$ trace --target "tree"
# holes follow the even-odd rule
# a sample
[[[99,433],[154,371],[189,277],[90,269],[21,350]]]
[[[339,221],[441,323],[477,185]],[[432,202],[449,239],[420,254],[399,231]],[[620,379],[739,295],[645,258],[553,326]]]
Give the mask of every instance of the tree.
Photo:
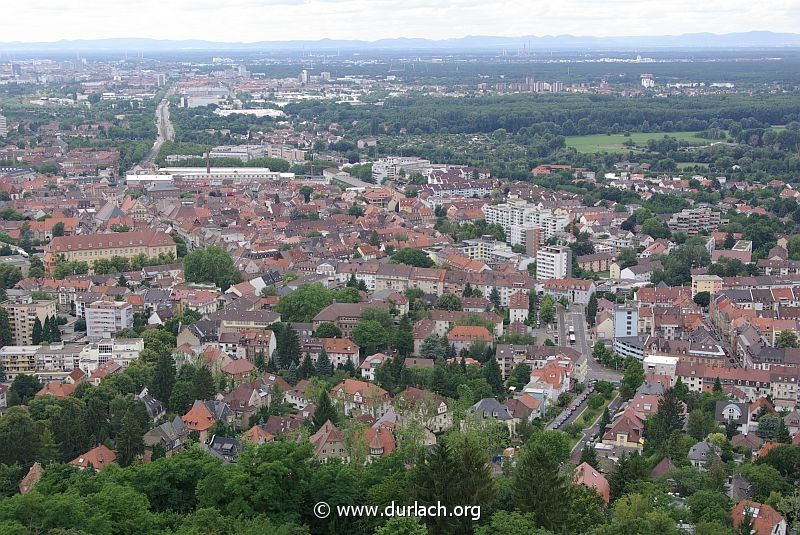
[[[434,306],[437,309],[441,310],[458,311],[462,310],[462,305],[461,301],[455,294],[449,293],[443,293],[437,300]]]
[[[154,380],[152,390],[152,395],[157,399],[166,402],[170,400],[171,393],[176,380],[176,375],[175,362],[173,358],[170,354],[162,354],[157,357],[154,373]]]
[[[33,327],[32,332],[31,341],[33,345],[40,345],[43,340],[43,327],[42,323],[38,317],[36,317]]]
[[[277,347],[273,355],[275,357],[277,366],[281,369],[288,369],[292,362],[299,363],[301,352],[299,337],[297,333],[290,324],[286,323],[277,330]]]
[[[765,440],[772,440],[777,434],[779,427],[779,423],[782,419],[771,414],[763,414],[758,421],[758,427],[756,431],[757,435]]]
[[[354,328],[352,332],[353,341],[369,355],[373,354],[377,349],[384,348],[388,345],[389,338],[389,334],[381,323],[375,320],[361,320]]]
[[[326,391],[322,391],[317,401],[316,408],[312,419],[313,427],[315,431],[322,427],[329,419],[332,423],[336,424],[338,420],[338,413]]]
[[[304,200],[305,203],[309,203],[311,199],[311,195],[313,194],[313,189],[312,187],[308,185],[304,185],[299,189],[299,193],[303,196]]]
[[[232,285],[241,281],[241,275],[235,266],[232,258],[225,250],[217,246],[210,246],[203,249],[196,249],[184,257],[184,274],[187,282],[206,283],[213,283],[225,291]]]
[[[55,316],[51,318],[50,323],[49,335],[48,338],[51,343],[59,342],[62,340],[60,331],[56,317]]]
[[[642,233],[650,236],[655,239],[671,237],[671,231],[664,221],[656,217],[651,217],[643,222],[641,230]]]
[[[781,348],[795,348],[799,347],[797,335],[792,331],[787,330],[785,331],[780,331],[776,339],[776,347]]]
[[[429,530],[421,523],[418,517],[395,517],[390,519],[382,526],[375,530],[374,535],[427,535]]]
[[[514,387],[517,391],[521,391],[523,387],[530,382],[531,373],[531,369],[529,365],[523,362],[519,362],[514,368],[508,379],[508,387]]]
[[[540,301],[540,310],[539,312],[541,321],[544,323],[549,324],[553,322],[555,318],[555,304],[553,298],[549,295],[545,295]]]
[[[612,422],[609,410],[607,406],[606,406],[601,417],[599,428],[602,434],[608,425]]]
[[[299,380],[300,379],[307,379],[316,372],[315,367],[313,362],[310,357],[309,353],[305,353],[304,357],[300,365],[297,370]]]
[[[596,321],[596,317],[598,308],[598,303],[597,298],[595,293],[592,293],[588,302],[586,310],[586,316],[589,326],[594,326]]]
[[[287,377],[287,382],[291,385],[295,385],[298,381],[298,369],[296,364],[293,360],[289,365]]]
[[[316,364],[316,372],[318,376],[323,377],[330,377],[332,374],[332,365],[327,354],[326,350],[322,348],[318,356]]]
[[[59,237],[64,236],[65,228],[64,223],[60,221],[54,224],[51,230],[53,238],[54,237]]]
[[[673,431],[682,429],[683,425],[683,406],[675,391],[671,388],[667,388],[658,404],[658,409],[654,415],[647,420],[647,431],[648,439],[653,447],[657,449],[665,443]]]
[[[778,429],[775,435],[775,441],[778,442],[788,444],[792,442],[791,436],[785,422],[783,418],[779,418],[779,424]]]
[[[614,469],[611,473],[609,478],[609,483],[612,500],[620,497],[627,493],[629,488],[636,482],[646,479],[650,473],[645,459],[636,452],[629,456],[623,453]]]
[[[695,303],[699,306],[704,307],[708,307],[710,302],[710,292],[698,292],[693,299]]]
[[[566,509],[562,505],[568,502],[568,489],[569,483],[560,470],[561,463],[568,459],[569,451],[565,434],[557,432],[540,432],[533,435],[529,441],[521,450],[513,480],[513,487],[516,504],[519,510],[525,513],[533,513],[537,526],[556,532],[562,531],[566,526]]]
[[[335,324],[328,322],[321,322],[314,333],[315,337],[322,338],[340,338],[342,335],[342,331]]]
[[[490,302],[493,304],[496,309],[500,307],[501,302],[501,298],[499,292],[496,287],[492,287],[489,297]]]
[[[45,274],[44,266],[42,260],[37,256],[30,256],[30,266],[28,272],[28,276],[32,278],[44,278]]]
[[[419,249],[410,248],[406,247],[393,254],[390,259],[390,263],[397,264],[405,264],[417,267],[429,268],[433,266],[433,262],[425,252]]]
[[[21,270],[17,267],[6,263],[0,263],[0,288],[7,289],[14,287],[23,277]]]
[[[43,386],[34,375],[20,374],[15,377],[9,388],[7,401],[9,406],[20,405],[24,405],[28,403]]]
[[[716,423],[712,414],[701,409],[694,409],[689,414],[687,424],[687,432],[689,435],[697,440],[703,440],[711,433],[717,430],[718,424]]]
[[[281,298],[274,309],[281,315],[282,322],[301,322],[310,323],[317,314],[332,303],[333,299],[332,293],[319,283],[301,285],[291,293]]]
[[[495,358],[491,358],[483,365],[484,377],[491,388],[493,393],[496,397],[505,398],[505,390],[503,383],[499,366]]]
[[[413,330],[407,314],[402,316],[394,332],[394,337],[391,345],[396,349],[401,356],[405,356],[409,355],[413,352],[414,348]]]
[[[621,379],[620,393],[621,397],[626,400],[632,398],[636,391],[645,380],[644,371],[641,362],[633,357],[630,357],[625,360],[622,381]]]
[[[580,458],[579,463],[583,463],[585,462],[591,466],[596,469],[599,467],[599,462],[595,448],[590,444],[586,443],[583,447]]]
[[[116,439],[116,448],[118,456],[118,462],[122,467],[127,466],[134,462],[138,457],[144,453],[143,435],[148,431],[149,418],[143,404],[137,402],[130,405],[123,418],[120,432]]]
[[[28,467],[35,461],[41,459],[40,455],[43,444],[41,430],[25,409],[17,407],[11,407],[0,419],[0,463],[7,465],[19,464],[24,467]]]

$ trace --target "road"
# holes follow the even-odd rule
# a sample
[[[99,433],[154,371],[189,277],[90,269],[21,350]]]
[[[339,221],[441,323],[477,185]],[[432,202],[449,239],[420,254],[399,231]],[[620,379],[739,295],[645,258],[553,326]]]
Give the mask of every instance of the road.
[[[174,129],[169,116],[169,98],[175,89],[171,88],[156,108],[155,116],[155,120],[157,128],[157,137],[152,148],[144,159],[139,163],[139,167],[144,168],[150,168],[155,167],[155,161],[164,142],[174,138]]]
[[[576,464],[580,457],[583,447],[589,440],[589,438],[596,434],[600,435],[599,422],[598,418],[598,422],[594,423],[591,427],[585,430],[581,438],[574,447],[571,453],[571,458]],[[618,393],[611,401],[608,407],[609,413],[613,415],[619,408],[622,402]]]
[[[588,369],[586,381],[603,380],[617,383],[622,377],[621,373],[604,367],[592,357],[593,341],[587,331],[587,324],[583,305],[573,304],[568,310],[558,305],[557,310],[557,316],[559,339],[559,345],[569,346],[569,326],[573,327],[576,340],[574,348],[587,358]]]

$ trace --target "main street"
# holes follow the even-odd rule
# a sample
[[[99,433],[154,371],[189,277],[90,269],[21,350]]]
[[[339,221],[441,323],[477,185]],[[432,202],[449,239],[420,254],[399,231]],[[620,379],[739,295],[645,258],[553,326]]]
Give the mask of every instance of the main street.
[[[169,117],[169,98],[174,92],[174,88],[170,88],[156,108],[155,115],[155,119],[157,130],[157,137],[152,148],[144,159],[139,163],[139,167],[146,169],[155,166],[155,161],[164,142],[174,138],[174,129]]]
[[[583,305],[573,304],[569,309],[556,305],[559,340],[559,345],[570,346],[569,333],[569,326],[573,327],[575,338],[575,349],[587,358],[588,371],[586,381],[601,380],[612,382],[619,382],[622,376],[621,372],[609,369],[603,366],[592,357],[593,341],[587,333],[587,324]]]

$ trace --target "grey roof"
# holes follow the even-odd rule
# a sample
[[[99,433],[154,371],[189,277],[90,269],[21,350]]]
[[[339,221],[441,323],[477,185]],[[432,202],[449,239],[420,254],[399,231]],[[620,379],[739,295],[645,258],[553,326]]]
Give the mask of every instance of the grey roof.
[[[747,403],[739,403],[731,401],[720,400],[716,402],[715,411],[715,420],[719,422],[728,421],[728,419],[723,417],[722,412],[728,407],[732,405],[738,408],[740,412],[740,417],[733,421],[738,424],[743,424],[748,421],[749,407]]]
[[[691,447],[687,456],[689,460],[698,462],[705,461],[709,453],[719,454],[718,447],[706,441],[702,441]]]
[[[144,405],[150,417],[155,420],[165,414],[165,408],[162,402],[154,398],[149,392],[146,385],[136,397],[136,400],[141,401]]]
[[[493,418],[499,420],[509,420],[514,419],[506,406],[501,404],[494,398],[483,398],[471,407],[471,412],[481,415],[485,418]]]

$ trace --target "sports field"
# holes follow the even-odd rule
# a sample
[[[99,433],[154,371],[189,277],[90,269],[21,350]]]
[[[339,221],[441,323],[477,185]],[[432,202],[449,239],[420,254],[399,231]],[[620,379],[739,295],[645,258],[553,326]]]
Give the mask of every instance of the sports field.
[[[621,134],[611,135],[601,134],[581,136],[569,136],[565,138],[567,146],[575,148],[579,152],[583,153],[606,152],[623,152],[631,149],[624,146],[625,140],[631,140],[638,146],[645,146],[649,140],[662,138],[666,135],[673,137],[681,141],[686,141],[700,144],[709,141],[702,138],[697,137],[697,132],[685,131],[680,132],[660,133],[632,133],[628,136]]]

